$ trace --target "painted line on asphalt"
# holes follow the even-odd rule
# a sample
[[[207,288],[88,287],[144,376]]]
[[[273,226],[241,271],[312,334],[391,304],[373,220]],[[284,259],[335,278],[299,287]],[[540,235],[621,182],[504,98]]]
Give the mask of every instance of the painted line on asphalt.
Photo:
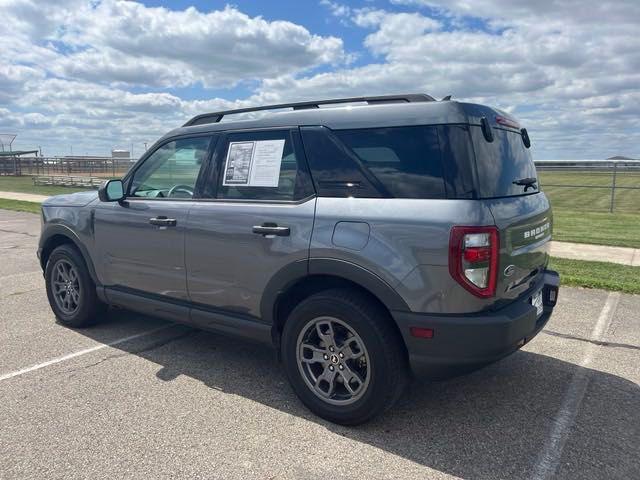
[[[557,469],[568,437],[584,397],[590,378],[590,371],[587,367],[591,364],[600,346],[596,343],[601,342],[611,323],[620,299],[620,292],[611,292],[607,297],[596,323],[591,333],[591,342],[587,346],[579,365],[572,377],[570,384],[564,395],[560,408],[555,416],[549,438],[539,456],[531,478],[535,480],[543,480],[553,477]]]
[[[59,363],[84,355],[109,347],[115,346],[135,339],[149,335],[176,325],[172,323],[173,324],[165,325],[148,330],[104,344],[101,344],[88,348],[66,355],[54,358],[50,360],[15,371],[0,375],[0,381],[6,380]]]

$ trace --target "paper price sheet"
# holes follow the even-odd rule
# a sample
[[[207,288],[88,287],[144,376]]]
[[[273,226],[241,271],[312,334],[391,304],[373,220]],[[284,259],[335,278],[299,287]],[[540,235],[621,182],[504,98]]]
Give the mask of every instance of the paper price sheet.
[[[244,142],[231,142],[228,149],[223,180],[223,185],[228,186],[273,187],[278,187],[285,140],[250,141]]]

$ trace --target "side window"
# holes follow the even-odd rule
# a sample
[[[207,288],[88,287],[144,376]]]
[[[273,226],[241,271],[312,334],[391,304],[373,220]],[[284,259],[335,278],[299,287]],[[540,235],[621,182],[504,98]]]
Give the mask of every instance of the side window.
[[[206,159],[211,137],[196,137],[168,142],[156,150],[135,172],[132,181],[129,196],[134,197],[157,198],[193,198],[196,182],[202,165]]]
[[[413,198],[418,199],[446,197],[441,155],[436,127],[416,126],[418,127],[398,127],[333,131],[336,135],[358,158],[363,165],[378,180],[391,196],[398,198]]]
[[[289,201],[300,199],[308,194],[306,170],[303,159],[296,155],[295,141],[289,130],[273,131],[233,133],[227,135],[226,141],[222,143],[220,153],[220,177],[217,197],[223,199],[267,200]]]
[[[320,196],[342,198],[354,197],[359,198],[379,198],[385,196],[386,192],[379,186],[374,178],[362,166],[357,156],[349,149],[327,127],[319,126],[305,126],[300,128],[305,150],[316,189]]]

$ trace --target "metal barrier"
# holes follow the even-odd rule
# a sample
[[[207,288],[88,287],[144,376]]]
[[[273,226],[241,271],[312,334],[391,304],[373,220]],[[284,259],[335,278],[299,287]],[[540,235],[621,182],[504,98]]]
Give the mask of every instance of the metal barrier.
[[[535,162],[541,187],[550,199],[554,207],[569,210],[602,211],[625,213],[640,213],[640,161],[565,161],[559,162],[541,161]]]
[[[21,176],[56,175],[87,175],[91,177],[101,177],[105,178],[122,177],[134,163],[135,160],[115,158],[98,157],[0,157],[0,175]]]
[[[104,182],[105,178],[99,178],[83,175],[69,176],[71,175],[39,175],[33,177],[33,182],[34,186],[56,186],[79,187],[93,188],[97,189]]]

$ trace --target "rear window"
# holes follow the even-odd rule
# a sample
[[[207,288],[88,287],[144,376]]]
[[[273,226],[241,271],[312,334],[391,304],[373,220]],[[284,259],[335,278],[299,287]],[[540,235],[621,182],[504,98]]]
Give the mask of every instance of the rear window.
[[[537,177],[536,170],[529,150],[525,147],[520,133],[498,128],[492,128],[494,138],[493,142],[486,142],[480,126],[472,126],[470,130],[475,151],[478,180],[477,188],[481,198],[502,197],[516,196],[538,192],[538,183],[533,186],[518,185],[513,182],[520,180]]]
[[[437,127],[416,126],[418,127],[400,127],[333,131],[335,135],[344,143],[379,183],[386,196],[419,199],[447,197],[443,177],[442,161],[438,139]]]

